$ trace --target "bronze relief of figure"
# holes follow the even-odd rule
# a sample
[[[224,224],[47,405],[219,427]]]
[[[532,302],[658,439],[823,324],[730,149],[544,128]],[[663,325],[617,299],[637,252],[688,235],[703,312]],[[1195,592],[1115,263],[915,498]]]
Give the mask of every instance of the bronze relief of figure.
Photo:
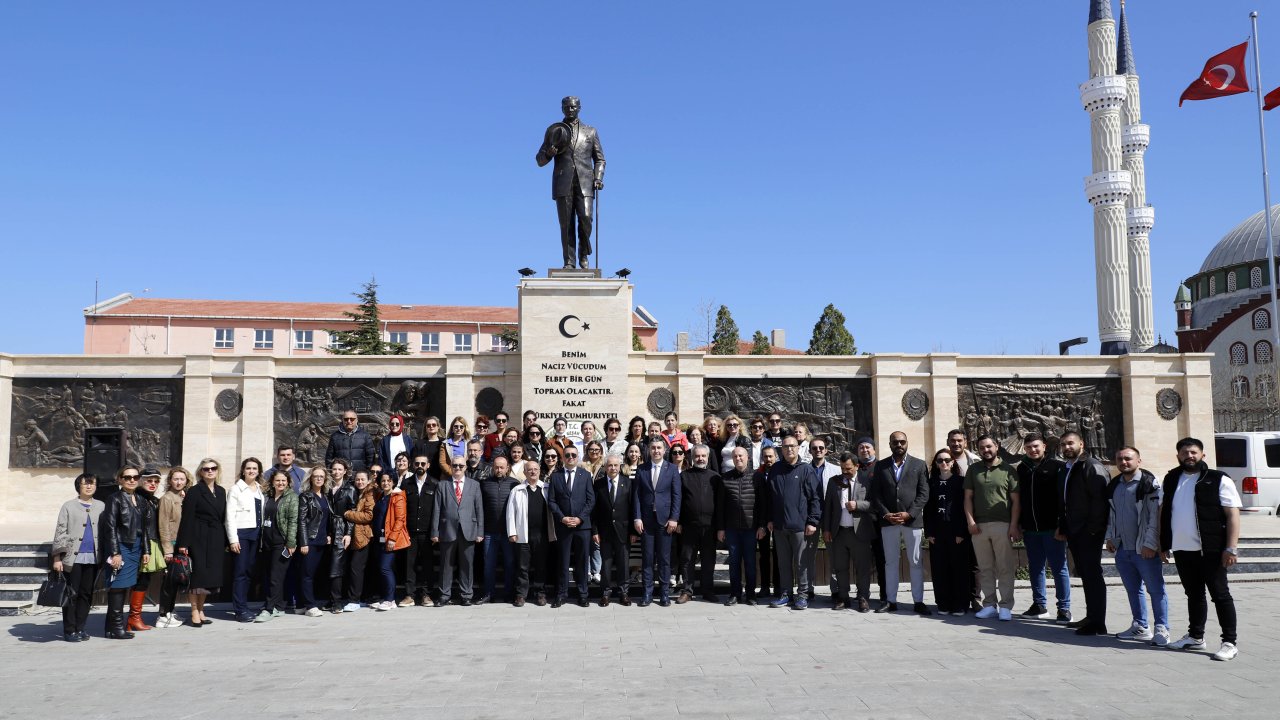
[[[605,159],[595,128],[580,122],[578,118],[581,105],[578,97],[570,96],[562,100],[563,121],[552,124],[547,130],[542,144],[535,158],[540,168],[553,160],[552,193],[556,204],[561,236],[564,268],[573,268],[576,257],[579,268],[588,269],[592,248],[590,240],[595,212],[592,201],[596,191],[603,189]]]

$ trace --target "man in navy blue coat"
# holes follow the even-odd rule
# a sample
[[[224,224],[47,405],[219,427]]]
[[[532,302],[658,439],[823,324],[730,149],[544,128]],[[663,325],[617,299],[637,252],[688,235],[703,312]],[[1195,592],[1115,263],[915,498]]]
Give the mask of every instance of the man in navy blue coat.
[[[588,557],[591,539],[591,516],[595,503],[595,496],[592,476],[588,471],[578,466],[579,449],[571,445],[561,451],[563,466],[551,474],[547,500],[555,520],[559,525],[556,534],[559,541],[560,557],[560,569],[558,594],[551,607],[560,607],[567,600],[569,569],[572,562],[579,597],[578,604],[582,607],[588,607]]]
[[[669,462],[665,462],[666,444],[660,437],[655,437],[648,445],[650,461],[639,466],[633,486],[633,519],[636,532],[642,535],[643,565],[642,576],[643,594],[640,607],[648,606],[652,602],[654,577],[653,572],[655,545],[657,551],[658,579],[661,590],[660,607],[670,606],[669,585],[671,573],[670,560],[672,537],[680,518],[681,489],[680,474],[677,468]]]

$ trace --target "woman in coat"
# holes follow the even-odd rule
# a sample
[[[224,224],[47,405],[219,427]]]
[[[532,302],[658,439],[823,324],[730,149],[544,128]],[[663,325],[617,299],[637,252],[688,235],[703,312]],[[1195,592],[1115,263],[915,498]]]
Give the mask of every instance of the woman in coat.
[[[264,623],[284,613],[283,597],[286,574],[297,545],[298,511],[297,495],[292,491],[292,479],[287,472],[277,469],[268,472],[268,491],[264,498],[263,531],[259,548],[265,555],[262,583],[265,597],[263,608],[255,619],[255,623]]]
[[[146,501],[149,506],[148,535],[150,539],[145,553],[149,556],[150,563],[139,569],[137,580],[130,593],[127,629],[134,632],[151,630],[153,626],[146,624],[142,617],[142,609],[147,591],[155,573],[163,571],[164,563],[160,553],[158,520],[160,472],[151,465],[142,470],[137,496]]]
[[[171,563],[176,549],[176,541],[181,519],[182,505],[187,490],[191,484],[190,474],[184,467],[171,468],[166,479],[164,493],[160,498],[158,514],[159,542],[166,564]],[[178,590],[167,573],[161,588],[158,617],[155,627],[162,628],[178,627],[184,623],[174,613]]]
[[[257,560],[263,514],[264,495],[260,486],[262,463],[254,456],[241,461],[239,476],[229,493],[226,516],[226,530],[229,547],[234,556],[232,591],[232,604],[236,620],[243,623],[251,622],[255,619],[249,608],[248,596],[254,569]]]
[[[944,448],[935,453],[929,478],[929,498],[924,510],[924,533],[929,541],[930,562],[936,602],[940,613],[963,616],[970,605],[972,576],[970,562],[972,544],[964,511],[964,477],[957,472],[952,453]]]
[[[78,642],[89,639],[84,629],[92,603],[92,596],[100,560],[100,546],[95,537],[105,505],[93,497],[97,486],[97,479],[93,474],[83,473],[74,480],[77,497],[64,503],[58,514],[51,551],[51,567],[53,571],[66,574],[68,593],[74,595],[63,607],[63,639],[68,642]]]
[[[382,582],[382,600],[372,606],[377,610],[386,611],[396,607],[394,598],[396,582],[394,571],[394,552],[410,547],[410,540],[406,525],[407,503],[404,493],[398,489],[392,476],[384,473],[379,479],[379,496],[374,506],[371,527],[378,534],[373,544]]]
[[[315,591],[316,576],[327,577],[327,568],[324,564],[326,552],[331,541],[329,503],[323,491],[328,478],[326,468],[318,465],[309,473],[304,490],[298,497],[298,548],[303,557],[299,586],[301,598],[306,607],[304,614],[309,617],[318,617],[322,615]],[[321,573],[322,566],[326,568],[325,573]]]
[[[373,536],[372,523],[376,491],[367,471],[356,471],[353,483],[356,499],[354,506],[343,513],[347,533],[344,537],[350,540],[345,554],[350,558],[348,565],[348,595],[349,601],[342,609],[345,613],[361,609],[366,565]]]
[[[199,478],[187,493],[183,503],[183,512],[177,540],[178,552],[191,558],[190,598],[192,626],[198,628],[212,623],[205,615],[204,608],[208,595],[221,587],[224,580],[224,567],[227,545],[225,521],[227,506],[227,492],[219,484],[220,464],[212,458],[205,458],[198,465]]]
[[[108,596],[108,608],[105,620],[105,636],[112,639],[131,639],[135,635],[125,629],[124,603],[126,594],[136,584],[139,568],[151,558],[146,554],[150,544],[149,529],[149,503],[137,495],[141,470],[135,466],[127,465],[116,473],[119,490],[107,498],[100,522],[99,538],[106,561]]]
[[[330,548],[330,556],[328,565],[330,584],[329,604],[327,608],[334,614],[341,613],[348,601],[349,596],[344,590],[344,579],[350,560],[351,528],[345,517],[346,512],[354,508],[357,500],[357,491],[349,474],[347,462],[339,457],[332,464],[329,471],[329,481],[326,487],[326,496],[328,500],[330,513],[330,533],[333,539]]]

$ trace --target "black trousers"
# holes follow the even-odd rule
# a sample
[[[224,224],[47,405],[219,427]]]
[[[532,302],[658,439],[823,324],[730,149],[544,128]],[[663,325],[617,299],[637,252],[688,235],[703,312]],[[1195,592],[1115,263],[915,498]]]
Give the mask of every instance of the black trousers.
[[[69,592],[75,593],[73,597],[62,609],[64,634],[83,632],[91,608],[94,585],[98,569],[95,564],[73,564],[66,576]]]
[[[698,583],[699,591],[704,597],[714,595],[714,571],[716,544],[715,531],[709,527],[698,525],[682,525],[680,536],[682,538],[681,557],[683,569],[683,591],[692,595],[694,590],[695,562],[698,563]]]
[[[953,537],[939,537],[936,542],[930,544],[930,567],[936,603],[940,612],[960,612],[969,610],[973,589],[973,576],[970,570],[969,562],[974,553],[972,541],[966,537],[958,544]]]
[[[263,609],[268,611],[283,610],[285,606],[285,592],[286,578],[292,564],[292,558],[282,556],[286,546],[282,543],[269,545],[266,549],[267,557],[264,572],[264,584],[270,589],[265,593],[266,597]]]
[[[347,597],[350,601],[360,603],[362,599],[367,562],[370,550],[369,545],[358,549],[354,546],[354,542],[345,552],[348,559],[348,592]],[[370,543],[375,541],[370,539]]]
[[[1104,627],[1107,607],[1106,590],[1101,561],[1104,538],[1100,535],[1083,534],[1068,535],[1068,545],[1076,571],[1082,582],[1086,601],[1086,618],[1095,627]]]
[[[604,532],[600,533],[601,568],[601,581],[602,595],[607,596],[615,589],[619,590],[620,596],[626,596],[629,591],[629,562],[631,546],[629,533],[624,535],[624,540],[620,542],[613,539],[610,533]]]
[[[438,592],[434,592],[436,583],[436,570],[434,558],[434,547],[428,533],[418,534],[411,534],[411,544],[405,551],[405,563],[404,582],[406,596],[418,598],[425,596],[431,597],[438,596]]]
[[[765,536],[757,541],[758,571],[760,595],[769,595],[771,587],[775,589],[781,584],[778,573],[778,565],[772,543],[772,533],[766,531]]]
[[[518,568],[517,572],[516,593],[517,597],[525,598],[533,588],[540,595],[545,594],[546,588],[549,583],[548,572],[549,547],[545,536],[528,536],[529,542],[517,544],[517,560]]]
[[[877,584],[879,595],[878,599],[882,602],[887,602],[885,567],[885,556],[883,540],[878,528],[871,542],[876,571]],[[972,556],[972,544],[969,542],[970,556]],[[972,562],[976,568],[976,559],[972,559]]]
[[[558,598],[563,600],[567,597],[570,567],[572,562],[574,580],[579,592],[579,597],[585,599],[588,595],[588,566],[591,541],[591,529],[561,527],[557,529],[557,538],[559,542],[560,570],[558,585]]]
[[[1237,617],[1233,599],[1230,594],[1226,568],[1222,565],[1221,554],[1207,553],[1196,551],[1175,551],[1173,554],[1177,571],[1188,601],[1189,628],[1187,633],[1193,637],[1203,639],[1208,610],[1205,595],[1206,588],[1214,603],[1223,641],[1235,643],[1237,639]]]
[[[576,259],[585,265],[587,258],[593,252],[590,240],[593,222],[593,198],[589,195],[582,195],[579,189],[579,184],[575,179],[573,191],[569,196],[555,198],[561,235],[564,265],[573,267]],[[577,245],[575,254],[575,240]]]

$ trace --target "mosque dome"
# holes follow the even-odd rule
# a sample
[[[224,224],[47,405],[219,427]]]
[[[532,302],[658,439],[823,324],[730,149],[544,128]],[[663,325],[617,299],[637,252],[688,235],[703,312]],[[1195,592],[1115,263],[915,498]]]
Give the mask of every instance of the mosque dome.
[[[1199,274],[1264,259],[1267,254],[1267,245],[1266,224],[1261,210],[1234,228],[1217,243],[1202,264]],[[1270,207],[1273,235],[1280,235],[1280,203]]]

